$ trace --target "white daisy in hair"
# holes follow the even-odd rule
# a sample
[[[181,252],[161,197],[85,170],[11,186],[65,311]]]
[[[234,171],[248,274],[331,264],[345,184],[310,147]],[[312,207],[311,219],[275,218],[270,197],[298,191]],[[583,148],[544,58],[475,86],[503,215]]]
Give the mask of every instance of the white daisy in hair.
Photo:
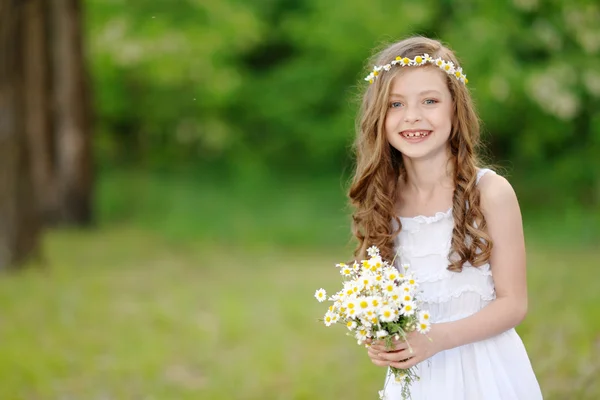
[[[416,56],[414,59],[414,65],[421,66],[419,65],[423,65],[427,62],[424,56]]]

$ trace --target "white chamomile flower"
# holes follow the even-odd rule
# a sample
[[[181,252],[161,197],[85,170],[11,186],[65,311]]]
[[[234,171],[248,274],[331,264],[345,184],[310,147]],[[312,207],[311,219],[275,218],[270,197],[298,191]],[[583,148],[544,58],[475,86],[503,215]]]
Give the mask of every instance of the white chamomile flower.
[[[375,272],[375,271],[383,266],[383,262],[381,256],[377,255],[374,256],[373,256],[368,260],[368,264],[371,269],[371,271]]]
[[[402,314],[405,315],[409,316],[414,314],[416,309],[415,304],[412,302],[406,302],[408,303],[404,303],[402,309]]]
[[[430,315],[428,311],[421,311],[418,315],[420,323],[421,322],[429,322],[430,320]]]
[[[358,306],[357,299],[355,298],[348,298],[345,303],[344,307],[346,310],[346,314],[347,316],[352,317],[356,315],[358,311]]]
[[[358,325],[356,322],[357,321],[349,320],[346,325],[349,330],[351,330],[351,331],[356,329]]]
[[[361,341],[362,341],[366,340],[369,336],[369,332],[365,327],[361,327],[360,329],[356,331],[355,338]]]
[[[444,64],[444,60],[441,58],[436,58],[434,61],[435,65],[439,67],[440,68],[442,68]]]
[[[366,289],[364,290],[369,290],[372,288],[373,284],[373,278],[369,275],[365,274],[360,277],[358,281],[359,289],[361,290]]]
[[[342,268],[346,266],[348,266],[344,263],[340,263],[336,264],[337,269],[338,268]]]
[[[385,330],[378,330],[376,333],[376,337],[379,339],[383,338],[388,336],[390,334]]]
[[[405,57],[400,60],[400,64],[403,66],[407,66],[411,65],[411,60],[407,57]]]
[[[354,272],[356,273],[360,271],[361,267],[360,264],[355,261],[352,267]]]
[[[407,279],[407,284],[414,288],[414,287],[418,286],[417,282],[415,278],[411,276],[408,276]]]
[[[383,292],[388,295],[391,296],[394,294],[396,287],[394,283],[389,281],[386,281],[381,287]]]
[[[391,68],[391,64],[387,64],[383,66],[383,68],[385,71],[389,71]]]
[[[388,268],[387,270],[386,268],[385,274],[386,278],[391,281],[395,281],[395,280],[399,279],[400,275],[398,271],[394,268]]]
[[[405,283],[401,285],[399,291],[400,289],[400,293],[404,294],[408,293],[412,293],[413,289],[413,285],[412,287],[409,283]]]
[[[334,324],[338,322],[339,318],[340,318],[338,314],[334,312],[332,312],[333,316],[332,317],[332,323]]]
[[[460,80],[462,76],[462,68],[460,67],[458,68],[456,68],[454,72],[454,76],[458,79]]]
[[[374,296],[370,298],[370,304],[372,308],[373,309],[377,309],[382,306],[383,298],[379,296]]]
[[[380,253],[378,248],[376,246],[372,246],[367,249],[367,253],[369,256],[370,257],[374,257],[379,256]]]
[[[325,314],[324,319],[324,323],[326,326],[330,326],[333,322],[334,324],[333,318],[334,320],[334,313],[333,313],[330,311],[329,311]]]
[[[375,77],[374,73],[372,71],[366,78],[365,76],[365,81],[370,81],[368,82],[372,83]]]
[[[395,311],[392,307],[388,306],[385,306],[381,308],[380,313],[380,320],[383,322],[392,322],[396,319],[396,315]]]
[[[353,273],[353,269],[350,267],[346,265],[340,269],[340,274],[343,276],[348,277],[352,275]]]
[[[451,61],[447,61],[442,65],[442,69],[447,73],[450,74],[454,74],[455,68],[454,69],[454,65]]]
[[[414,59],[414,65],[420,66],[426,63],[424,56],[416,56]]]
[[[413,299],[412,295],[408,293],[404,293],[406,294],[403,294],[402,299],[401,299],[403,303],[407,303],[412,301]]]
[[[321,288],[316,291],[314,297],[320,302],[322,302],[326,300],[326,292],[325,290]]]
[[[431,328],[431,324],[427,322],[423,321],[422,321],[418,323],[416,329],[419,333],[427,333]]]
[[[362,314],[371,309],[371,305],[370,298],[366,297],[359,297],[357,301],[358,310],[356,310]]]
[[[410,264],[406,263],[402,263],[404,264],[401,264],[402,271],[405,273],[409,270],[410,266]]]
[[[425,61],[426,62],[430,63],[433,62],[433,59],[429,54],[425,53],[423,57],[424,57]]]

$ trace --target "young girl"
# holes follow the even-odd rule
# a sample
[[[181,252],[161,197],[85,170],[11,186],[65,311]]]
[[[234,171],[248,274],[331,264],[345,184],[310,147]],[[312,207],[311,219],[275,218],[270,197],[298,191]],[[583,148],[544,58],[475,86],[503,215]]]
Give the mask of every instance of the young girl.
[[[395,342],[391,351],[380,342],[373,342],[367,353],[374,365],[406,369],[415,366],[420,379],[410,386],[412,400],[535,400],[543,398],[522,341],[514,329],[525,317],[527,310],[526,261],[521,217],[516,195],[507,180],[488,169],[480,168],[475,150],[480,134],[478,121],[467,86],[468,81],[454,54],[439,42],[421,37],[413,37],[391,45],[376,56],[374,71],[366,78],[370,83],[364,94],[356,142],[357,165],[349,196],[354,207],[353,231],[359,242],[355,255],[360,259],[365,258],[367,248],[372,245],[379,246],[383,258],[391,261],[396,254],[397,267],[408,263],[419,284],[423,308],[430,311],[432,328],[426,335],[415,332]],[[388,371],[384,397],[388,399],[401,399],[401,386]]]

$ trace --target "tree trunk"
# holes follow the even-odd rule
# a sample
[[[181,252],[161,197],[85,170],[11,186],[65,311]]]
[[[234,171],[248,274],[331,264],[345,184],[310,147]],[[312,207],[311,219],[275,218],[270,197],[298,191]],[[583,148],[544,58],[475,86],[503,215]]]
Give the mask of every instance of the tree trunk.
[[[51,99],[50,95],[51,67],[49,49],[49,31],[48,8],[45,0],[27,0],[25,7],[24,42],[25,67],[24,72],[25,122],[25,127],[28,137],[30,158],[37,206],[43,220],[47,222],[55,222],[59,220],[59,195],[56,183],[56,172],[54,137],[51,115]]]
[[[85,225],[92,222],[92,184],[93,180],[89,88],[84,61],[82,35],[81,0],[55,0],[50,2],[52,65],[52,81],[54,104],[54,126],[56,157],[56,183],[59,199],[59,221],[69,224]]]
[[[23,82],[23,43],[22,30],[24,19],[24,3],[12,0],[0,0],[0,270],[23,262],[30,256],[36,253],[40,231],[38,215],[33,199],[33,187],[27,149],[27,139],[23,122],[24,113]]]

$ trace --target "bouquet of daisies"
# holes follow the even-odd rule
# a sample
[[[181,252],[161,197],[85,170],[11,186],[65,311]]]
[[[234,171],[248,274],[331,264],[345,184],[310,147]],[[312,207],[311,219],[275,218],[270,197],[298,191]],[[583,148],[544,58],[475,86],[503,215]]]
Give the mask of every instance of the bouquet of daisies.
[[[349,265],[342,263],[336,265],[343,277],[343,288],[328,299],[325,289],[316,290],[315,296],[320,303],[329,299],[332,303],[325,315],[323,321],[325,325],[344,324],[360,346],[368,339],[377,340],[384,340],[388,348],[391,348],[393,339],[406,338],[406,334],[415,330],[426,334],[430,328],[429,312],[420,309],[416,296],[417,284],[407,265],[403,265],[403,269],[406,273],[402,274],[390,263],[382,259],[378,247],[372,246],[367,250],[369,259]],[[397,383],[403,384],[403,397],[408,399],[410,383],[419,378],[412,368],[406,370],[390,367]]]

